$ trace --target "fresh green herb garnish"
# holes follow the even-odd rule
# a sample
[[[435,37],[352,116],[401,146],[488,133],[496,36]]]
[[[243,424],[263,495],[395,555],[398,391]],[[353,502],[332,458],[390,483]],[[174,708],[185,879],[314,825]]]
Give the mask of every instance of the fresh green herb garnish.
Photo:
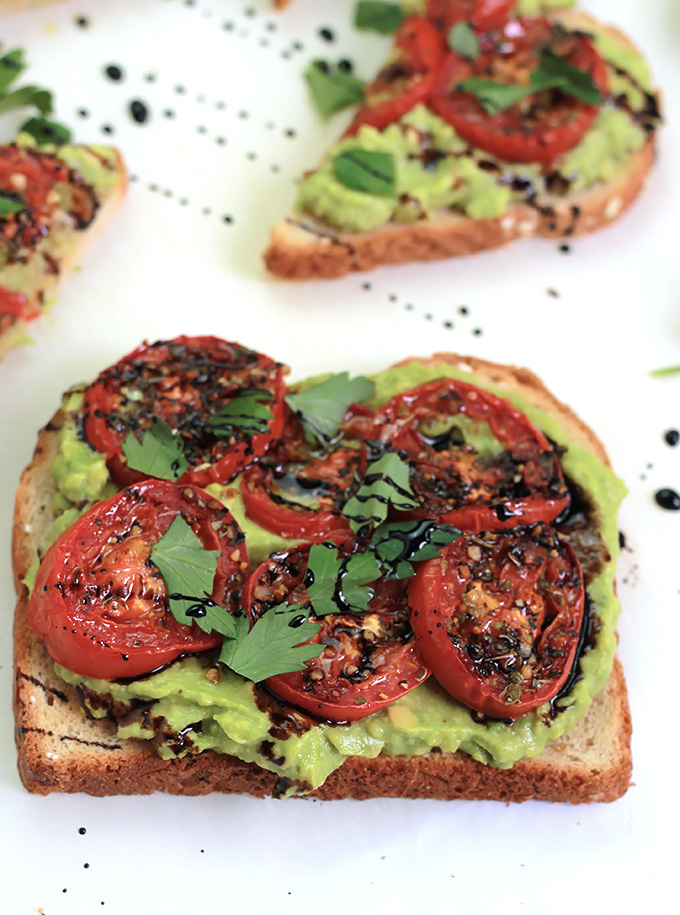
[[[351,404],[359,402],[370,396],[374,392],[375,385],[362,375],[350,380],[348,372],[341,372],[297,394],[290,394],[285,397],[286,404],[297,414],[304,426],[306,440],[311,443],[317,442],[326,447],[337,436],[347,410]]]
[[[2,218],[21,212],[26,209],[26,205],[20,200],[18,200],[12,195],[0,193],[0,218]]]
[[[53,113],[53,97],[50,91],[34,85],[22,86],[14,89],[10,88],[27,66],[22,49],[13,49],[0,56],[0,115],[19,107],[35,108],[41,117],[28,119],[19,130],[29,132],[39,144],[64,142],[70,138],[70,131],[61,124],[46,121],[44,116]],[[47,136],[44,125],[50,125],[52,135]],[[37,128],[38,123],[42,126],[42,131]]]
[[[332,163],[335,176],[346,188],[375,196],[394,196],[396,192],[396,165],[394,157],[391,153],[380,152],[358,148],[344,152],[335,156]]]
[[[129,433],[123,442],[122,449],[129,467],[157,478],[175,481],[187,470],[188,464],[184,455],[182,439],[168,424],[154,416],[149,429],[145,431],[140,441],[133,432]]]
[[[314,612],[316,616],[349,612],[365,612],[375,591],[365,586],[381,577],[381,570],[374,554],[369,552],[355,554],[349,557],[342,558],[334,544],[315,544],[310,549],[306,579],[307,589]]]
[[[473,60],[477,58],[480,50],[479,41],[476,34],[470,24],[466,22],[460,22],[453,26],[448,35],[448,43],[450,48],[462,57],[468,60]]]
[[[305,611],[297,605],[269,610],[260,617],[251,628],[247,617],[232,618],[235,624],[235,638],[224,641],[219,660],[238,674],[254,682],[259,682],[272,676],[302,670],[306,660],[319,656],[325,647],[321,644],[301,644],[315,635],[320,628],[318,624],[308,620]]]
[[[72,135],[70,129],[61,123],[42,117],[34,117],[26,121],[21,128],[22,132],[27,133],[34,138],[38,145],[45,145],[49,144],[62,145],[69,142]]]
[[[389,506],[392,505],[395,509],[404,511],[416,507],[417,503],[409,481],[409,467],[395,452],[388,452],[369,465],[362,485],[354,497],[347,501],[342,513],[348,518],[350,526],[355,533],[375,527],[386,520]]]
[[[406,14],[398,3],[378,2],[378,0],[359,0],[356,6],[354,24],[356,28],[375,31],[381,34],[392,34],[406,18]]]
[[[667,376],[680,373],[680,365],[672,366],[659,368],[651,371],[650,374],[653,377],[660,377]]]
[[[441,547],[452,543],[461,535],[461,531],[448,525],[437,525],[436,521],[429,519],[424,519],[381,524],[375,531],[370,546],[375,552],[383,565],[387,567],[386,574],[390,577],[401,579],[413,576],[415,571],[411,563],[435,558],[439,555]]]
[[[213,433],[217,436],[230,436],[234,429],[239,429],[250,435],[266,433],[273,418],[272,411],[261,401],[270,401],[273,396],[271,391],[256,389],[241,392],[222,407],[209,421]]]
[[[209,597],[213,589],[214,578],[220,554],[219,550],[206,550],[189,525],[181,516],[177,515],[166,532],[152,548],[151,560],[158,568],[166,583],[170,601],[170,609],[177,622],[189,625],[194,622],[205,632],[216,631],[232,639],[235,633],[234,618]]]
[[[305,71],[304,77],[308,85],[313,102],[321,115],[326,118],[339,111],[357,104],[363,101],[363,81],[352,74],[331,65],[327,62],[322,60],[314,60]]]
[[[539,65],[532,73],[528,83],[524,85],[499,83],[477,77],[471,77],[460,84],[458,89],[476,95],[486,112],[492,115],[508,108],[525,98],[544,90],[555,88],[559,89],[565,94],[592,105],[601,104],[602,97],[590,74],[576,68],[546,48],[542,53]]]

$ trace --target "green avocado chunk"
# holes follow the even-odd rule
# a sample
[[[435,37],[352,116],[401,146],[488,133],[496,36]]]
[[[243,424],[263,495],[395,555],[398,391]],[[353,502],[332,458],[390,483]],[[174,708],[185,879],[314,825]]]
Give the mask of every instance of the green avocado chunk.
[[[279,775],[277,794],[303,793],[319,786],[349,756],[424,755],[436,748],[451,753],[461,750],[483,763],[506,769],[519,759],[539,755],[549,740],[555,740],[573,728],[584,715],[609,677],[616,648],[615,628],[620,606],[613,589],[618,546],[617,510],[626,488],[598,458],[572,443],[554,418],[530,405],[521,397],[482,384],[513,403],[558,444],[568,448],[561,459],[566,474],[591,497],[597,509],[597,522],[611,559],[588,585],[588,593],[600,624],[596,645],[581,656],[582,676],[560,704],[561,710],[550,722],[545,719],[547,705],[511,723],[474,721],[469,710],[446,694],[431,678],[384,710],[345,726],[320,723],[281,740],[263,704],[256,685],[223,668],[216,683],[210,658],[186,658],[159,673],[127,684],[85,679],[57,666],[60,677],[73,684],[82,684],[96,696],[110,697],[132,708],[136,701],[155,702],[148,715],[135,717],[119,729],[119,736],[150,740],[155,735],[143,722],[164,717],[171,732],[184,736],[182,746],[160,743],[159,751],[164,758],[209,749],[252,762]],[[368,406],[376,407],[408,388],[442,377],[456,377],[479,385],[475,377],[442,363],[433,365],[414,362],[372,376],[376,388]],[[266,554],[268,536],[271,549],[281,548],[281,541],[245,522],[242,513],[239,519],[246,534],[246,544],[258,560]],[[481,448],[494,450],[494,439],[478,428],[472,430]],[[233,486],[221,493],[239,513]],[[89,705],[96,716],[104,703],[95,701]],[[200,721],[200,727],[184,731]]]

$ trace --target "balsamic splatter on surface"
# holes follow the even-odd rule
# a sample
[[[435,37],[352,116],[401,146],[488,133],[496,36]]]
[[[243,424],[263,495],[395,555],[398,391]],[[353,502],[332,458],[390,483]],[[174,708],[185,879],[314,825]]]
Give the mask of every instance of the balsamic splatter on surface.
[[[124,74],[123,70],[119,65],[115,64],[110,64],[105,67],[104,72],[107,77],[111,80],[115,82],[120,81],[124,78]]]
[[[662,509],[673,511],[680,511],[680,494],[676,491],[670,488],[662,488],[657,491],[654,496],[656,502]]]
[[[680,440],[680,432],[675,429],[670,429],[664,433],[664,439],[667,444],[672,447],[676,446]]]
[[[139,99],[135,99],[130,102],[129,108],[132,119],[137,123],[142,124],[146,123],[149,119],[150,114],[147,105]]]

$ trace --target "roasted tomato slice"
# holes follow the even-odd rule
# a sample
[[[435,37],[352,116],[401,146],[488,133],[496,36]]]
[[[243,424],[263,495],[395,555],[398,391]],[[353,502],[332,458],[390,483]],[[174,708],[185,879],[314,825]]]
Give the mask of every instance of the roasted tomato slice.
[[[411,465],[410,481],[420,507],[407,515],[413,517],[430,517],[469,531],[493,530],[553,520],[568,506],[569,496],[556,452],[544,435],[522,413],[491,393],[455,379],[443,379],[427,383],[396,396],[376,413],[375,438],[404,454]]]
[[[12,263],[26,258],[51,229],[57,202],[65,208],[74,222],[75,228],[85,228],[93,219],[98,205],[92,188],[55,156],[39,150],[13,145],[0,148],[0,192],[6,197],[14,198],[23,208],[0,218],[0,225],[4,263]],[[52,193],[56,184],[69,185],[69,191],[60,197]]]
[[[0,285],[0,335],[8,330],[19,320],[29,321],[40,315],[40,308],[30,303],[26,295]]]
[[[380,72],[375,80],[364,89],[365,101],[345,135],[353,137],[364,124],[382,130],[402,117],[418,104],[427,100],[433,88],[437,71],[443,58],[445,50],[444,38],[434,25],[425,18],[409,17],[399,27],[396,33],[394,50],[388,63]]]
[[[321,718],[336,721],[353,721],[367,716],[387,706],[425,680],[430,675],[417,650],[408,618],[406,582],[382,579],[372,584],[376,591],[366,614],[342,613],[325,615],[318,619],[322,629],[308,642],[325,645],[320,657],[306,661],[305,670],[271,677],[266,682],[267,687],[278,697]],[[252,622],[280,603],[310,605],[305,583],[309,547],[301,547],[273,556],[255,570],[247,585],[244,602]]]
[[[438,28],[447,31],[456,24],[463,21],[471,23],[474,29],[481,32],[500,26],[507,20],[516,4],[516,0],[427,0],[427,16]]]
[[[154,417],[160,418],[181,436],[189,469],[180,479],[204,486],[211,482],[227,482],[255,458],[261,455],[280,433],[283,422],[283,367],[268,357],[239,345],[213,337],[182,337],[142,345],[101,374],[84,394],[84,426],[87,439],[96,450],[106,455],[108,469],[116,483],[127,485],[148,476],[128,466],[121,446],[130,432],[140,435],[149,428]],[[222,436],[216,435],[209,421],[233,399],[245,391],[266,391],[272,398],[265,403],[273,415],[266,431],[250,434],[239,427]]]
[[[410,587],[411,620],[419,650],[438,681],[452,696],[478,712],[498,718],[518,718],[555,697],[570,675],[579,644],[584,611],[584,589],[581,569],[572,548],[549,528],[539,526],[519,531],[465,535],[443,549],[441,557],[421,564]]]
[[[206,550],[221,550],[211,598],[228,612],[236,611],[249,567],[244,537],[227,509],[202,490],[190,485],[181,486],[162,480],[147,480],[134,485],[101,502],[84,514],[50,547],[41,563],[27,611],[29,623],[53,660],[81,676],[106,679],[137,677],[148,673],[185,654],[201,652],[221,644],[221,636],[179,623],[170,612],[167,585],[150,559],[151,550],[179,514],[188,523]]]
[[[357,490],[361,482],[362,454],[358,444],[372,423],[374,412],[355,404],[347,413],[342,428],[344,438],[358,439],[353,446],[338,444],[329,451],[316,449],[306,441],[301,421],[288,408],[284,431],[280,439],[259,462],[244,472],[241,487],[243,500],[248,518],[267,530],[283,537],[314,542],[329,540],[340,542],[352,540],[354,535],[342,512],[345,503]]]
[[[472,77],[508,84],[526,84],[539,65],[542,54],[547,50],[564,59],[572,66],[590,75],[596,87],[604,94],[607,82],[605,64],[588,37],[581,32],[568,32],[544,19],[513,19],[499,30],[480,36],[481,52],[472,63],[451,50],[442,64],[431,101],[432,108],[468,142],[505,161],[549,164],[576,145],[593,122],[599,109],[597,105],[589,105],[556,89],[544,89],[495,114],[488,114],[475,95],[460,91],[459,84]]]

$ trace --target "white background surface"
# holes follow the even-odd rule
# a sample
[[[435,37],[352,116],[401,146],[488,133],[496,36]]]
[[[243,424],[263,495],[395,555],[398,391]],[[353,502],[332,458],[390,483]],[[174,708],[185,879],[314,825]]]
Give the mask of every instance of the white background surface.
[[[56,90],[59,118],[72,125],[80,142],[108,142],[101,126],[110,125],[135,177],[126,201],[100,242],[62,289],[55,309],[34,327],[35,345],[12,352],[0,366],[0,839],[0,910],[9,915],[82,915],[139,912],[316,912],[417,910],[531,912],[668,911],[677,862],[677,634],[680,585],[680,514],[658,509],[652,495],[661,486],[680,488],[680,448],[666,445],[662,433],[680,425],[680,376],[652,380],[649,369],[680,362],[679,269],[677,247],[680,86],[680,2],[674,0],[589,0],[589,11],[626,29],[648,54],[665,93],[667,118],[659,163],[644,195],[627,216],[606,232],[575,242],[567,255],[553,242],[531,242],[457,262],[392,268],[339,281],[289,285],[266,278],[260,259],[269,227],[292,201],[294,179],[341,129],[342,118],[322,126],[307,102],[300,74],[309,59],[352,57],[360,74],[369,76],[386,43],[350,29],[352,1],[297,0],[287,13],[276,16],[266,0],[85,0],[0,18],[0,41],[28,49],[29,78]],[[365,802],[264,801],[231,796],[106,798],[27,795],[17,778],[11,710],[12,590],[9,551],[13,492],[41,425],[49,419],[65,386],[95,374],[145,339],[180,334],[214,334],[243,342],[292,365],[294,378],[325,370],[376,371],[405,356],[447,349],[531,367],[598,432],[630,490],[619,522],[628,544],[620,564],[619,589],[624,609],[619,628],[634,721],[634,786],[615,804],[595,806],[380,800]],[[127,106],[134,97],[147,103],[152,116],[144,126],[132,122]],[[111,62],[123,67],[125,78],[116,84],[102,74]],[[317,29],[330,24],[335,42],[321,40]]]

